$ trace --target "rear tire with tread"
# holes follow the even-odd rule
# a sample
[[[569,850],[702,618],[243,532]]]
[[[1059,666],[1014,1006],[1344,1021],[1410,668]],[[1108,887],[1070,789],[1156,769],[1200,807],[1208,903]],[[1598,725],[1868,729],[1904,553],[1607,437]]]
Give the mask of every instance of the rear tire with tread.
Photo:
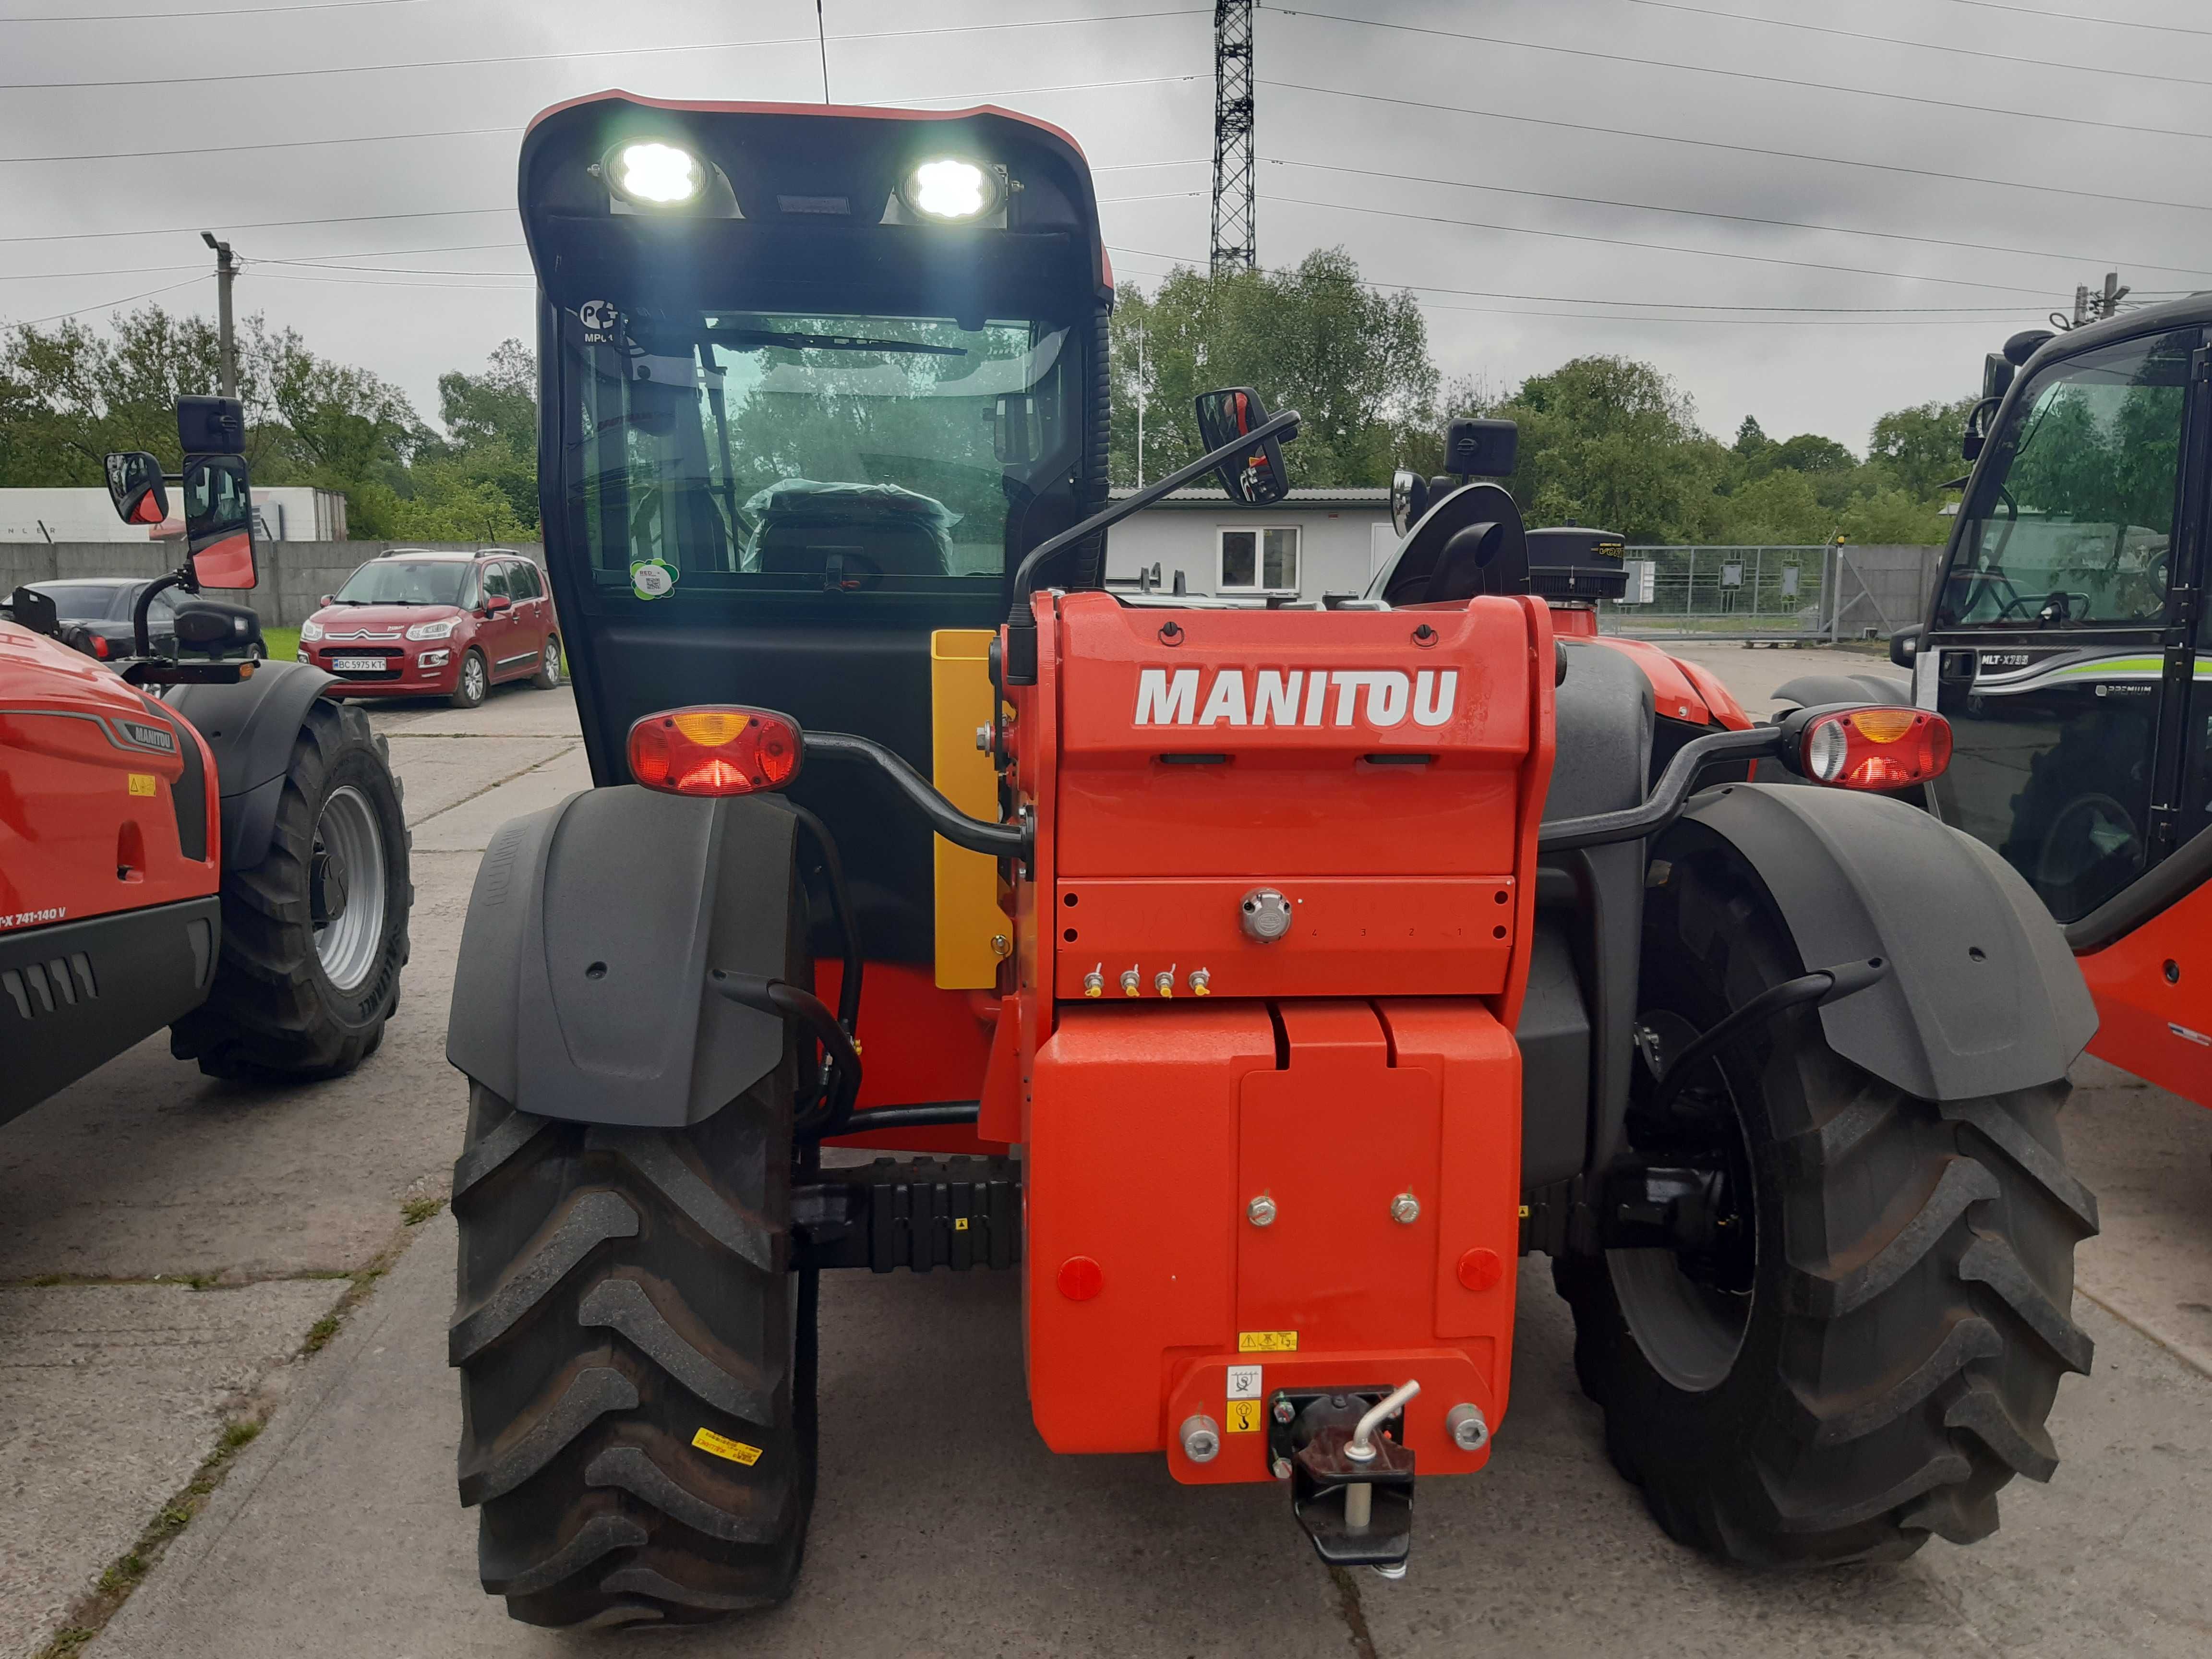
[[[463,1504],[480,1506],[479,1570],[486,1592],[505,1595],[513,1618],[541,1626],[706,1622],[787,1598],[799,1567],[814,1487],[812,1276],[787,1270],[794,1058],[708,1119],[683,1129],[615,1128],[533,1117],[472,1084],[467,1145],[454,1170],[453,1206],[462,1238],[450,1361],[462,1370],[464,1421],[458,1472]]]
[[[1555,1264],[1555,1284],[1574,1309],[1577,1379],[1605,1411],[1607,1451],[1671,1536],[1725,1559],[1763,1568],[1903,1559],[1935,1534],[1963,1544],[1997,1528],[1996,1492],[2017,1474],[2047,1481],[2057,1459],[2045,1425],[2062,1373],[2088,1371],[2093,1344],[2069,1318],[2075,1244],[2096,1231],[2095,1200],[2065,1169],[2057,1123],[2067,1081],[1990,1097],[1936,1103],[1917,1099],[1872,1076],[1828,1048],[1817,1011],[1801,1007],[1728,1048],[1717,1065],[1752,1162],[1758,1259],[1740,1346],[1718,1382],[1698,1392],[1662,1376],[1638,1332],[1638,1299],[1628,1251],[1569,1258]],[[1644,1005],[1705,1029],[1765,988],[1806,970],[1755,875],[1729,852],[1711,850],[1674,863],[1648,908],[1642,978]]]
[[[285,775],[270,846],[258,865],[223,871],[221,890],[222,939],[209,1000],[171,1027],[172,1052],[216,1078],[296,1082],[349,1073],[380,1044],[386,1023],[397,1007],[400,974],[410,956],[409,922],[412,897],[403,785],[389,767],[388,744],[358,708],[318,698],[303,720]],[[334,985],[319,960],[310,892],[318,825],[325,799],[344,787],[357,790],[376,817],[383,856],[386,910],[374,959],[365,977],[348,990]]]

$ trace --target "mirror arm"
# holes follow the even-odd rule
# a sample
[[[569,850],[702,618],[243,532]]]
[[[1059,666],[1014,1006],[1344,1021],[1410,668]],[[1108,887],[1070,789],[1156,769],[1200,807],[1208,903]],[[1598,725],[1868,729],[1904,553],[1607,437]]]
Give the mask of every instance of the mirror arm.
[[[139,594],[133,609],[133,635],[134,653],[140,659],[152,656],[149,623],[151,601],[161,592],[173,586],[181,587],[192,593],[198,591],[187,564],[152,580]]]
[[[1181,469],[1151,483],[1038,545],[1024,556],[1015,573],[1012,598],[1006,622],[1008,638],[1004,672],[1006,684],[1034,684],[1036,662],[1036,623],[1030,604],[1037,571],[1048,559],[1091,535],[1105,529],[1213,471],[1266,438],[1293,434],[1301,418],[1296,410],[1285,410]]]

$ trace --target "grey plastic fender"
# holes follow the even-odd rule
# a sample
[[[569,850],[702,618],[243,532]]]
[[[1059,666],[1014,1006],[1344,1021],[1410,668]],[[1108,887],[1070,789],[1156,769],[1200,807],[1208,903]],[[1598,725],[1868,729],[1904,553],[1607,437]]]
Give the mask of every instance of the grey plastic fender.
[[[1781,685],[1771,696],[1775,706],[1808,708],[1833,704],[1913,707],[1912,687],[1908,680],[1890,675],[1820,673],[1798,677]]]
[[[462,935],[449,1020],[448,1061],[525,1112],[614,1126],[678,1127],[708,1117],[775,1067],[787,1048],[781,1019],[736,1004],[708,988],[711,970],[805,981],[793,879],[794,817],[780,804],[761,798],[696,799],[657,793],[633,785],[592,789],[505,824],[491,839],[477,872]]]
[[[1870,988],[1820,1009],[1829,1046],[1869,1072],[1924,1100],[1957,1100],[2037,1086],[2062,1078],[2097,1028],[2096,1011],[2061,932],[2027,882],[1984,845],[1895,800],[1829,789],[1736,784],[1704,792],[1652,847],[1655,860],[1682,860],[1719,841],[1735,849],[1771,896],[1808,970],[1881,957],[1893,970]]]
[[[188,720],[207,741],[216,760],[222,824],[222,869],[228,871],[255,867],[265,856],[272,842],[276,814],[296,737],[313,702],[334,681],[329,674],[303,663],[264,662],[252,676],[234,684],[194,684],[173,688],[164,705]]]

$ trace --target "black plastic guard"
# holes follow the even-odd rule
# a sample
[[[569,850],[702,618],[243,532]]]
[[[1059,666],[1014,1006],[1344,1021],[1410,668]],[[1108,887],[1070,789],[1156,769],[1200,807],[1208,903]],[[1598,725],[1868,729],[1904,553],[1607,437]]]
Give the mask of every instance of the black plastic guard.
[[[477,874],[462,937],[449,1021],[448,1061],[522,1110],[553,1118],[624,1126],[679,1127],[709,1116],[778,1065],[787,1045],[782,1020],[735,1003],[708,988],[710,969],[807,982],[804,943],[794,910],[794,817],[779,803],[762,799],[688,799],[622,785],[585,792],[502,826],[489,843]]]
[[[2097,1028],[2095,1008],[2059,929],[2027,884],[1990,848],[1923,813],[1890,799],[1836,790],[1741,784],[1705,791],[1652,846],[1655,860],[1683,860],[1723,842],[1751,865],[1780,914],[1808,969],[1882,957],[1894,969],[1870,988],[1820,1009],[1825,1033],[1836,1053],[1923,1100],[1959,1100],[2040,1085],[2063,1077]]]
[[[273,838],[275,819],[295,743],[312,704],[334,681],[331,675],[305,664],[276,661],[261,664],[251,677],[234,684],[185,684],[169,690],[164,706],[191,722],[207,741],[216,762],[222,836],[222,867],[226,872],[256,867],[265,856]]]

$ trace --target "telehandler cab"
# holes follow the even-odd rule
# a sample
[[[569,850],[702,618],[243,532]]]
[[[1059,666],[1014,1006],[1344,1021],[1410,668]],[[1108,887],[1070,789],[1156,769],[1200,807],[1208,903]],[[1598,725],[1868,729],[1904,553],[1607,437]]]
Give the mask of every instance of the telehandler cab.
[[[1951,768],[1924,793],[1934,812],[1998,851],[2039,892],[2078,959],[2100,1015],[2093,1053],[2183,1096],[2212,1107],[2212,612],[2204,605],[2205,538],[2212,526],[2212,303],[2201,295],[2063,332],[2024,331],[1985,360],[1983,393],[1962,447],[1974,466],[1923,625],[1899,630],[1891,654],[1912,678],[1814,677],[1783,686],[1777,696],[1798,703],[1869,696],[1942,714],[1957,744]]]
[[[1206,456],[1108,508],[1105,324],[1113,293],[1086,165],[1064,133],[1014,114],[669,103],[609,93],[549,110],[523,143],[520,205],[540,285],[543,521],[596,787],[502,828],[486,851],[466,919],[447,1051],[470,1080],[470,1127],[452,1187],[462,1244],[449,1353],[463,1376],[460,1498],[481,1508],[480,1577],[519,1620],[550,1625],[704,1620],[790,1594],[815,1488],[817,1286],[824,1268],[1019,1271],[1034,1425],[1057,1451],[1158,1453],[1182,1482],[1276,1481],[1325,1562],[1406,1570],[1417,1476],[1479,1471],[1506,1420],[1519,1257],[1549,1255],[1614,1456],[1675,1537],[1760,1566],[1887,1559],[1993,1529],[1998,1487],[2055,1466],[2044,1425],[2061,1375],[2091,1360],[2069,1314],[2073,1249],[2096,1212],[2063,1164],[2056,1117],[2093,1017],[2077,974],[2023,880],[1975,841],[1866,789],[1939,775],[1948,744],[1940,716],[1826,706],[1758,728],[1707,674],[1606,639],[1570,573],[1547,604],[1510,495],[1452,477],[1406,530],[1378,594],[1265,605],[1103,590],[1108,526],[1207,473],[1247,504],[1279,497],[1297,417],[1233,387],[1200,399]],[[1450,435],[1463,473],[1497,467],[1510,434],[1462,425]],[[1543,572],[1606,566],[1601,536],[1544,542]],[[824,1145],[924,1148],[931,1157],[829,1165]],[[1834,787],[1750,781],[1754,763]]]
[[[242,406],[236,398],[185,397],[177,404],[183,471],[171,477],[143,451],[106,457],[109,495],[124,522],[156,529],[170,520],[169,483],[181,489],[184,558],[176,570],[137,587],[130,647],[100,662],[64,644],[54,600],[32,588],[16,588],[0,616],[0,1120],[3,1123],[167,1024],[173,1053],[216,1078],[302,1080],[349,1073],[377,1048],[398,999],[412,893],[399,785],[366,717],[327,698],[331,678],[313,668],[248,656],[236,606],[200,599],[201,587],[252,588],[258,581]],[[173,588],[185,596],[173,605],[173,651],[156,652],[149,626],[154,601]]]

